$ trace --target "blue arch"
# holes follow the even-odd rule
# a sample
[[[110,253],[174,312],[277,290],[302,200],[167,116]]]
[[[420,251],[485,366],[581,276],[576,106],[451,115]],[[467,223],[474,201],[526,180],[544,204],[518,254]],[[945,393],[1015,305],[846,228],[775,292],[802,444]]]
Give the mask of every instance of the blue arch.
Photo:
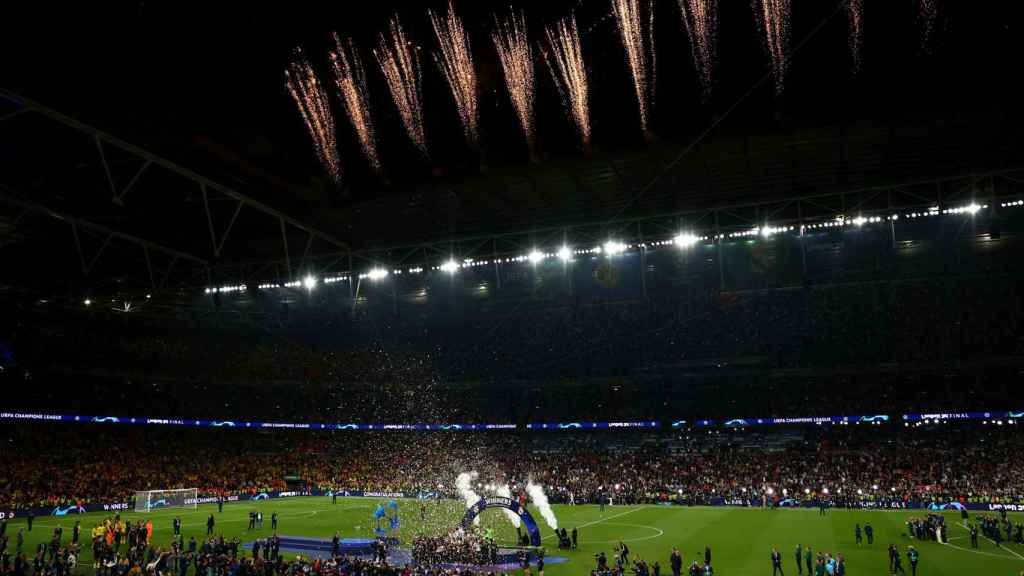
[[[521,518],[522,524],[528,532],[532,546],[541,546],[541,537],[537,524],[525,506],[521,506],[519,502],[511,498],[493,496],[483,498],[468,508],[461,522],[462,529],[468,529],[476,517],[487,508],[502,508],[510,510]]]

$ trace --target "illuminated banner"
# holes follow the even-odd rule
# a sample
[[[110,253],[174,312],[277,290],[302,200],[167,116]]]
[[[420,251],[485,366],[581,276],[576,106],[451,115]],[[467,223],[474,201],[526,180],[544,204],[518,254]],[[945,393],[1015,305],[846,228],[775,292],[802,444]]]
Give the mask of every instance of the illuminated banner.
[[[1013,419],[1024,418],[1024,411],[994,411],[990,412],[965,412],[906,414],[902,415],[902,419],[907,422],[928,421],[965,420],[986,420],[993,419],[997,420],[1004,419],[1010,420]]]
[[[612,429],[635,428],[656,428],[660,427],[660,423],[656,421],[639,421],[637,422],[577,422],[555,423],[530,423],[526,425],[526,429],[543,430],[569,430],[592,429]]]
[[[225,420],[161,419],[151,418],[111,416],[95,416],[7,412],[0,412],[0,420],[21,420],[67,422],[82,422],[102,424],[120,424],[231,428],[287,429],[336,430],[419,430],[442,431],[483,430],[495,430],[516,429],[516,424],[372,424],[350,423],[297,423],[275,422],[256,422]]]
[[[696,420],[692,421],[680,420],[672,422],[672,428],[678,428],[685,427],[691,424],[700,427],[712,427],[716,426],[729,427],[806,424],[833,424],[866,423],[871,424],[888,422],[891,418],[887,415],[862,415],[860,416],[839,416],[805,417],[761,418],[737,418],[725,420]]]

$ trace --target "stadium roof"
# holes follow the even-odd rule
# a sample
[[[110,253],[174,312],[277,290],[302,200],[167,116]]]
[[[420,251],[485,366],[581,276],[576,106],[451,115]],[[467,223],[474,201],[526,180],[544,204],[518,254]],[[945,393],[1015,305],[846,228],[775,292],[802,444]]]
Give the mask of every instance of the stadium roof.
[[[390,141],[401,141],[392,109],[379,105],[386,178],[360,172],[353,139],[345,135],[348,183],[337,191],[316,165],[308,138],[282,84],[282,71],[296,45],[323,52],[334,29],[368,47],[392,14],[399,13],[420,45],[432,42],[424,12],[445,2],[413,7],[386,2],[356,9],[299,2],[283,13],[252,5],[244,23],[230,7],[193,7],[157,1],[135,6],[84,6],[47,21],[48,31],[14,30],[4,40],[19,44],[25,57],[13,63],[0,106],[0,259],[0,284],[33,297],[73,297],[88,291],[174,292],[225,281],[297,278],[308,268],[345,270],[351,257],[388,262],[466,251],[489,241],[491,251],[512,250],[577,230],[596,239],[649,219],[665,231],[712,214],[721,228],[778,217],[800,218],[794,199],[815,199],[822,212],[933,201],[950,194],[999,194],[1024,162],[1015,141],[1019,123],[998,55],[1014,46],[1013,24],[996,26],[992,17],[950,6],[941,17],[937,41],[922,47],[913,15],[891,6],[872,7],[861,73],[850,74],[846,22],[828,6],[794,6],[794,54],[786,96],[774,96],[748,6],[722,9],[720,81],[709,99],[700,96],[676,7],[663,1],[657,24],[659,59],[658,140],[644,144],[636,128],[635,103],[614,24],[602,3],[552,2],[528,12],[536,27],[575,8],[593,76],[595,151],[589,158],[578,154],[552,85],[540,87],[538,121],[546,138],[542,163],[530,164],[523,155],[493,54],[479,50],[486,141],[481,157],[466,153],[459,131],[444,129],[457,121],[436,70],[425,70],[432,147],[440,153],[431,167]],[[504,3],[473,2],[457,5],[478,45],[485,45],[493,11],[507,9]],[[67,55],[106,66],[68,68]],[[379,79],[371,81],[371,94],[385,93]],[[190,42],[180,42],[182,29],[193,30]]]

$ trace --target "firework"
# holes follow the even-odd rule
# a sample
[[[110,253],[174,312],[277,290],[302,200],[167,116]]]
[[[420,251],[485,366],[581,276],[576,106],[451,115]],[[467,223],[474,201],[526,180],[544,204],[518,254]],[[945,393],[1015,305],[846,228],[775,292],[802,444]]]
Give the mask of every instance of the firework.
[[[643,9],[644,0],[613,0],[612,7],[634,82],[634,86],[639,106],[641,127],[645,134],[649,133],[649,108],[653,103],[654,83],[653,6],[648,0],[646,8],[648,17],[644,18]]]
[[[361,146],[373,169],[378,172],[382,170],[377,151],[373,121],[370,113],[365,71],[356,48],[350,39],[346,47],[335,33],[336,51],[330,54],[335,80],[343,106],[355,130]]]
[[[317,156],[334,181],[340,184],[341,174],[341,163],[336,146],[334,121],[329,105],[329,100],[312,67],[301,50],[296,50],[296,58],[288,67],[285,73],[287,87],[294,100],[312,139]]]
[[[776,89],[779,94],[783,91],[786,70],[788,65],[790,0],[754,0],[755,14],[759,25],[765,35],[768,49],[771,56]]]
[[[407,40],[397,17],[390,22],[390,35],[380,34],[377,48],[374,52],[402,121],[411,140],[424,156],[428,157],[423,119],[422,100],[422,78],[418,52]]]
[[[700,77],[705,96],[710,93],[715,65],[717,58],[717,45],[718,11],[717,0],[678,0],[683,17],[683,21],[690,41],[694,61]]]
[[[527,36],[525,17],[521,12],[518,16],[513,12],[504,24],[495,20],[495,30],[492,34],[492,39],[501,63],[507,88],[532,157],[535,156],[534,98],[535,90],[535,80],[532,48]]]
[[[937,0],[918,0],[919,17],[921,21],[922,29],[922,48],[924,52],[929,52],[931,48],[931,39],[938,12]]]
[[[850,34],[849,41],[851,53],[853,61],[853,68],[854,72],[859,72],[861,65],[861,50],[863,39],[863,0],[848,0],[847,5],[847,10],[849,21]]]
[[[431,10],[430,17],[441,51],[434,55],[435,61],[442,72],[451,90],[470,147],[476,147],[479,139],[478,126],[479,121],[476,74],[473,64],[470,40],[454,10],[454,6],[450,2],[446,18],[440,18]]]
[[[575,16],[558,21],[553,27],[546,28],[546,34],[550,50],[542,50],[543,55],[568,112],[575,124],[585,151],[590,149],[590,133],[588,83]]]

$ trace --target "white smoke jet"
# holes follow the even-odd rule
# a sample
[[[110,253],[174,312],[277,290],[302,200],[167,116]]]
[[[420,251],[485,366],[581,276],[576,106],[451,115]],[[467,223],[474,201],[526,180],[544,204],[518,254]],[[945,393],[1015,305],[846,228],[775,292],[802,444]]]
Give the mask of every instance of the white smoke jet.
[[[479,475],[476,471],[462,472],[457,476],[456,485],[458,494],[462,497],[466,504],[467,509],[471,507],[480,500],[480,496],[473,491],[472,487],[473,481],[477,479]],[[479,516],[474,519],[474,525],[479,525]]]
[[[503,511],[516,529],[520,528],[521,522],[519,515],[508,509],[503,509]],[[506,485],[501,485],[496,488],[496,495],[512,499],[511,489]]]
[[[531,500],[538,508],[547,525],[552,529],[558,529],[558,521],[550,505],[541,485],[534,484],[531,479],[526,486],[526,490]]]

